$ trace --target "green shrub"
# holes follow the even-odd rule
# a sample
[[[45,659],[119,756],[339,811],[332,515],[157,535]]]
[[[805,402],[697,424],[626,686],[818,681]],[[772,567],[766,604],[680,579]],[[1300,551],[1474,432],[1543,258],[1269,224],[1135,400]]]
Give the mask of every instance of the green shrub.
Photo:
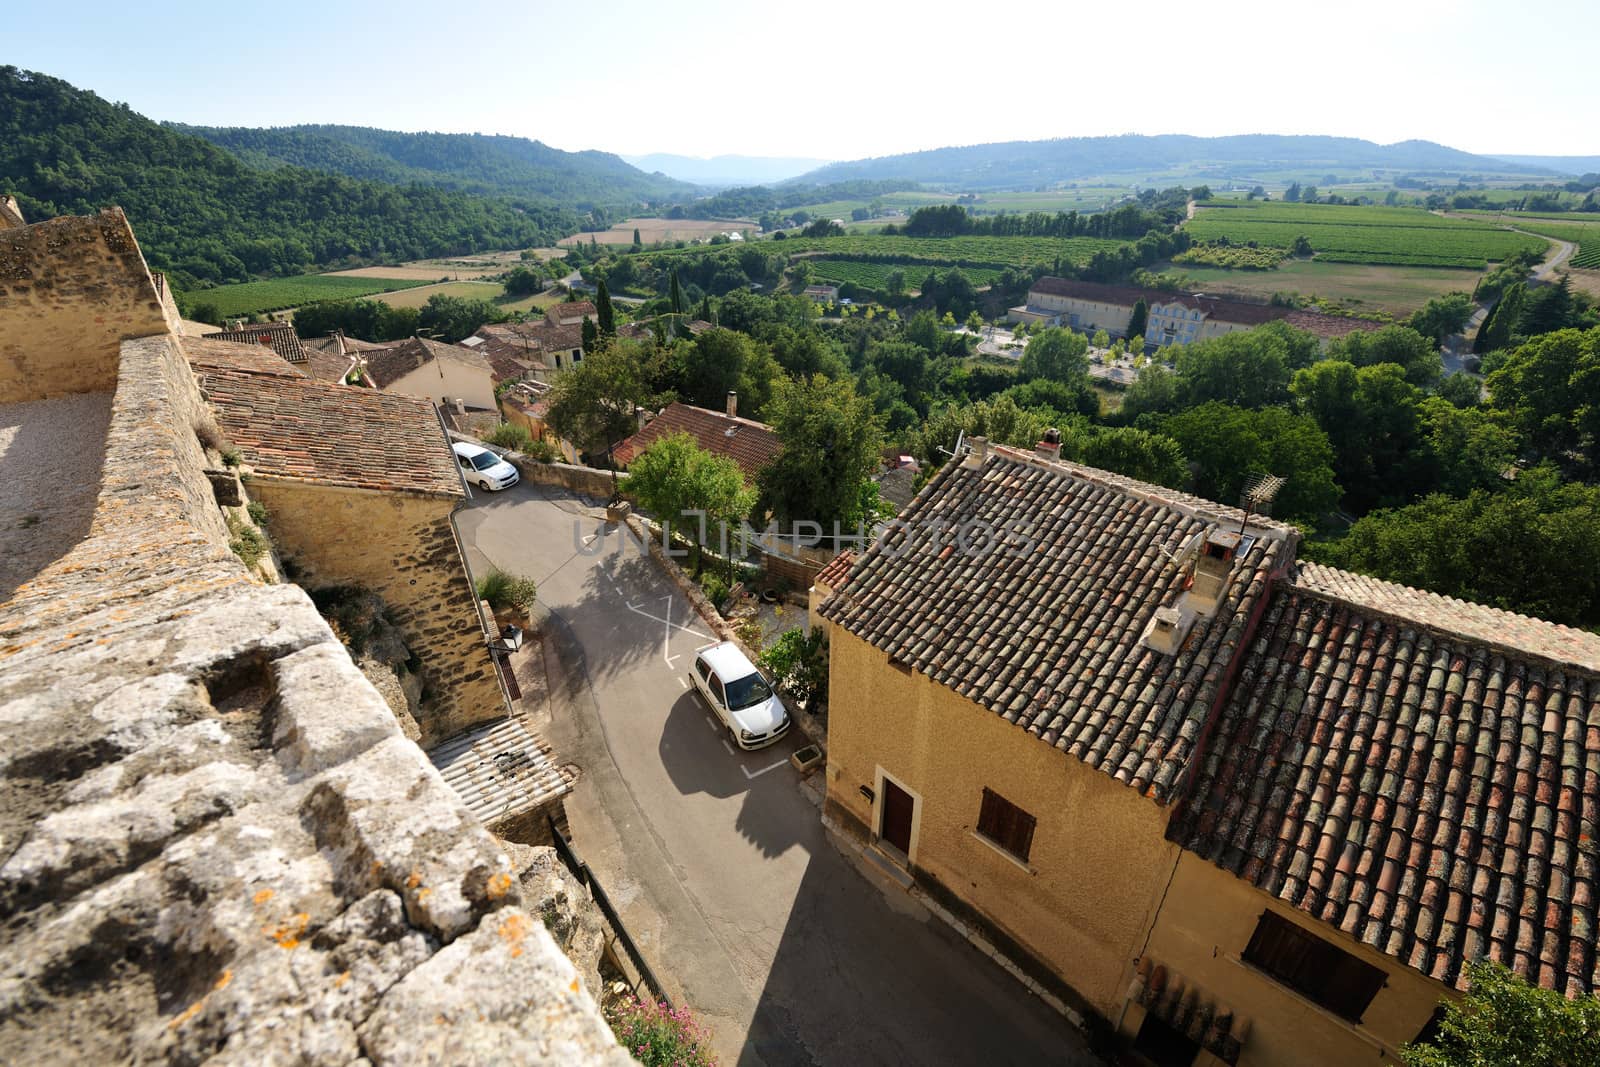
[[[256,525],[262,527],[266,526],[268,522],[268,511],[260,501],[250,501],[247,506],[247,513],[251,521]]]
[[[529,457],[539,463],[555,463],[562,457],[554,445],[543,439],[532,441],[530,446],[524,450]]]
[[[502,423],[483,438],[487,443],[520,452],[528,452],[533,446],[533,440],[530,433],[524,426]]]
[[[620,1044],[644,1067],[715,1067],[716,1062],[709,1048],[709,1033],[695,1021],[688,1007],[672,1009],[664,1002],[648,1002],[636,998],[608,1011],[608,1019]]]
[[[230,515],[227,522],[230,535],[229,548],[249,567],[254,568],[270,549],[270,544],[260,530]]]
[[[502,610],[515,607],[524,610],[531,608],[536,599],[536,582],[530,578],[511,575],[494,567],[477,582],[477,592],[480,599],[488,601],[493,609]]]
[[[771,647],[760,654],[760,662],[774,677],[782,688],[808,707],[826,700],[828,684],[828,659],[820,628],[814,629],[809,633],[797,627],[785,631]]]
[[[225,466],[235,468],[241,466],[242,462],[242,458],[238,448],[231,447],[225,447],[220,450],[221,460]]]
[[[735,628],[735,635],[747,646],[759,652],[763,641],[764,633],[758,616],[752,615],[741,621]]]
[[[714,607],[720,609],[729,592],[729,585],[722,577],[711,571],[706,571],[697,579],[704,594]]]

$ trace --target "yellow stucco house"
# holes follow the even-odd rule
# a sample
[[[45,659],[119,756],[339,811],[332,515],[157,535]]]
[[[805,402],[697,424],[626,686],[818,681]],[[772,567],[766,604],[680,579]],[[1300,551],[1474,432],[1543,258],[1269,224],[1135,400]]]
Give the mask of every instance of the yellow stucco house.
[[[1386,1064],[1431,1025],[1439,1001],[1463,987],[1466,963],[1487,955],[1546,987],[1584,996],[1595,988],[1593,820],[1600,811],[1600,676],[1600,637],[1298,561],[1298,532],[1266,518],[1089,468],[974,440],[972,453],[938,473],[885,536],[853,563],[820,609],[832,639],[826,822],[895,866],[982,945],[1013,963],[1038,990],[1103,1020],[1153,1064]]]

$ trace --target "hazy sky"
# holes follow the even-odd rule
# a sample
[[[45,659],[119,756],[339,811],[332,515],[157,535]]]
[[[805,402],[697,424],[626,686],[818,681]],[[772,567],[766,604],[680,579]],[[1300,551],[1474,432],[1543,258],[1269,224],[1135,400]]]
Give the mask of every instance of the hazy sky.
[[[1310,133],[1358,136],[1383,143],[1420,137],[1478,153],[1600,154],[1600,84],[1593,80],[1600,26],[1593,0],[1551,0],[1532,6],[1464,0],[1346,0],[1330,5],[1291,2],[1006,2],[723,2],[499,3],[486,0],[233,3],[26,1],[9,5],[0,61],[52,74],[157,119],[212,125],[357,124],[404,130],[476,131],[526,135],[564,149],[857,158],[952,144],[1117,133]]]

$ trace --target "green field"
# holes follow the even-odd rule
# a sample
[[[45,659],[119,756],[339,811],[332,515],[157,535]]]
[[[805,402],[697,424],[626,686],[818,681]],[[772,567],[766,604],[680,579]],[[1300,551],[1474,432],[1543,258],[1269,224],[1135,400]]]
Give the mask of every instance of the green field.
[[[981,214],[1008,213],[1012,214],[1069,212],[1090,213],[1113,207],[1124,197],[1133,192],[1129,186],[1087,186],[1035,192],[998,192],[978,194],[976,202],[967,205],[969,211]]]
[[[234,284],[176,294],[187,305],[210,303],[225,317],[282,310],[316,302],[351,299],[427,285],[426,281],[411,279],[396,279],[314,274]]]
[[[1380,310],[1403,319],[1431,299],[1452,291],[1472,292],[1481,273],[1473,269],[1370,265],[1329,262],[1318,260],[1291,259],[1283,262],[1276,270],[1242,271],[1177,263],[1167,269],[1186,278],[1193,289],[1219,295],[1239,295],[1261,299],[1279,292],[1293,292],[1327,299],[1361,310]]]
[[[1544,216],[1519,216],[1505,218],[1510,224],[1527,231],[1575,243],[1579,246],[1569,263],[1573,268],[1600,269],[1600,219],[1571,218]]]
[[[757,246],[764,252],[782,252],[791,256],[802,253],[819,253],[833,259],[942,266],[985,267],[1000,269],[1010,266],[1052,265],[1057,258],[1083,264],[1097,251],[1114,249],[1127,242],[1118,239],[966,236],[943,238],[849,234],[830,238],[793,238],[780,242],[761,241]],[[703,255],[712,250],[702,246],[640,253],[645,260],[669,256]]]
[[[1186,226],[1197,240],[1227,239],[1232,242],[1290,248],[1298,236],[1305,236],[1319,259],[1334,262],[1423,266],[1483,268],[1486,261],[1499,260],[1525,248],[1542,249],[1541,239],[1511,232],[1495,222],[1442,217],[1419,209],[1251,202],[1242,204],[1204,206]]]
[[[802,211],[814,218],[837,218],[850,223],[852,211],[856,209],[870,210],[874,203],[885,209],[898,209],[908,213],[924,205],[952,202],[955,198],[950,194],[911,192],[892,193],[865,199],[838,200],[801,205],[793,208],[781,209],[780,214],[787,215]]]
[[[925,264],[864,262],[860,261],[809,258],[804,261],[811,265],[813,278],[837,284],[849,283],[875,290],[886,290],[888,277],[892,272],[901,271],[907,291],[917,289],[930,271],[936,269]],[[989,285],[1000,277],[1001,271],[991,268],[961,267],[962,272],[977,288]]]

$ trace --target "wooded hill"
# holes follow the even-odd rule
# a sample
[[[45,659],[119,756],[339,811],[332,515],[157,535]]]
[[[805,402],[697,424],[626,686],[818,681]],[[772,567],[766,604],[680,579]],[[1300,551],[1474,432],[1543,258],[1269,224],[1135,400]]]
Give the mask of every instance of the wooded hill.
[[[1117,175],[1148,179],[1149,175],[1178,173],[1204,176],[1210,167],[1235,178],[1286,170],[1324,169],[1330,172],[1378,169],[1460,175],[1553,173],[1524,164],[1510,164],[1419,139],[1384,146],[1362,139],[1321,136],[1246,135],[1219,137],[1125,135],[1008,142],[944,148],[827,165],[794,180],[819,184],[851,180],[903,180],[967,190],[1029,189],[1064,180]]]
[[[549,199],[585,212],[599,207],[614,211],[646,204],[692,198],[697,187],[661,174],[648,174],[610,153],[595,151],[566,152],[526,138],[477,134],[408,133],[353,126],[315,125],[269,128],[186,126],[168,123],[169,128],[205,138],[261,170],[287,165],[334,172],[355,178],[401,184],[417,183],[478,194]]]
[[[62,80],[0,65],[0,191],[16,192],[28,219],[90,213],[114,205],[126,209],[151,267],[168,272],[176,289],[374,261],[392,261],[548,244],[580,228],[573,208],[533,198],[492,198],[420,185],[400,186],[289,166],[260,170],[201,138],[178,132]]]

